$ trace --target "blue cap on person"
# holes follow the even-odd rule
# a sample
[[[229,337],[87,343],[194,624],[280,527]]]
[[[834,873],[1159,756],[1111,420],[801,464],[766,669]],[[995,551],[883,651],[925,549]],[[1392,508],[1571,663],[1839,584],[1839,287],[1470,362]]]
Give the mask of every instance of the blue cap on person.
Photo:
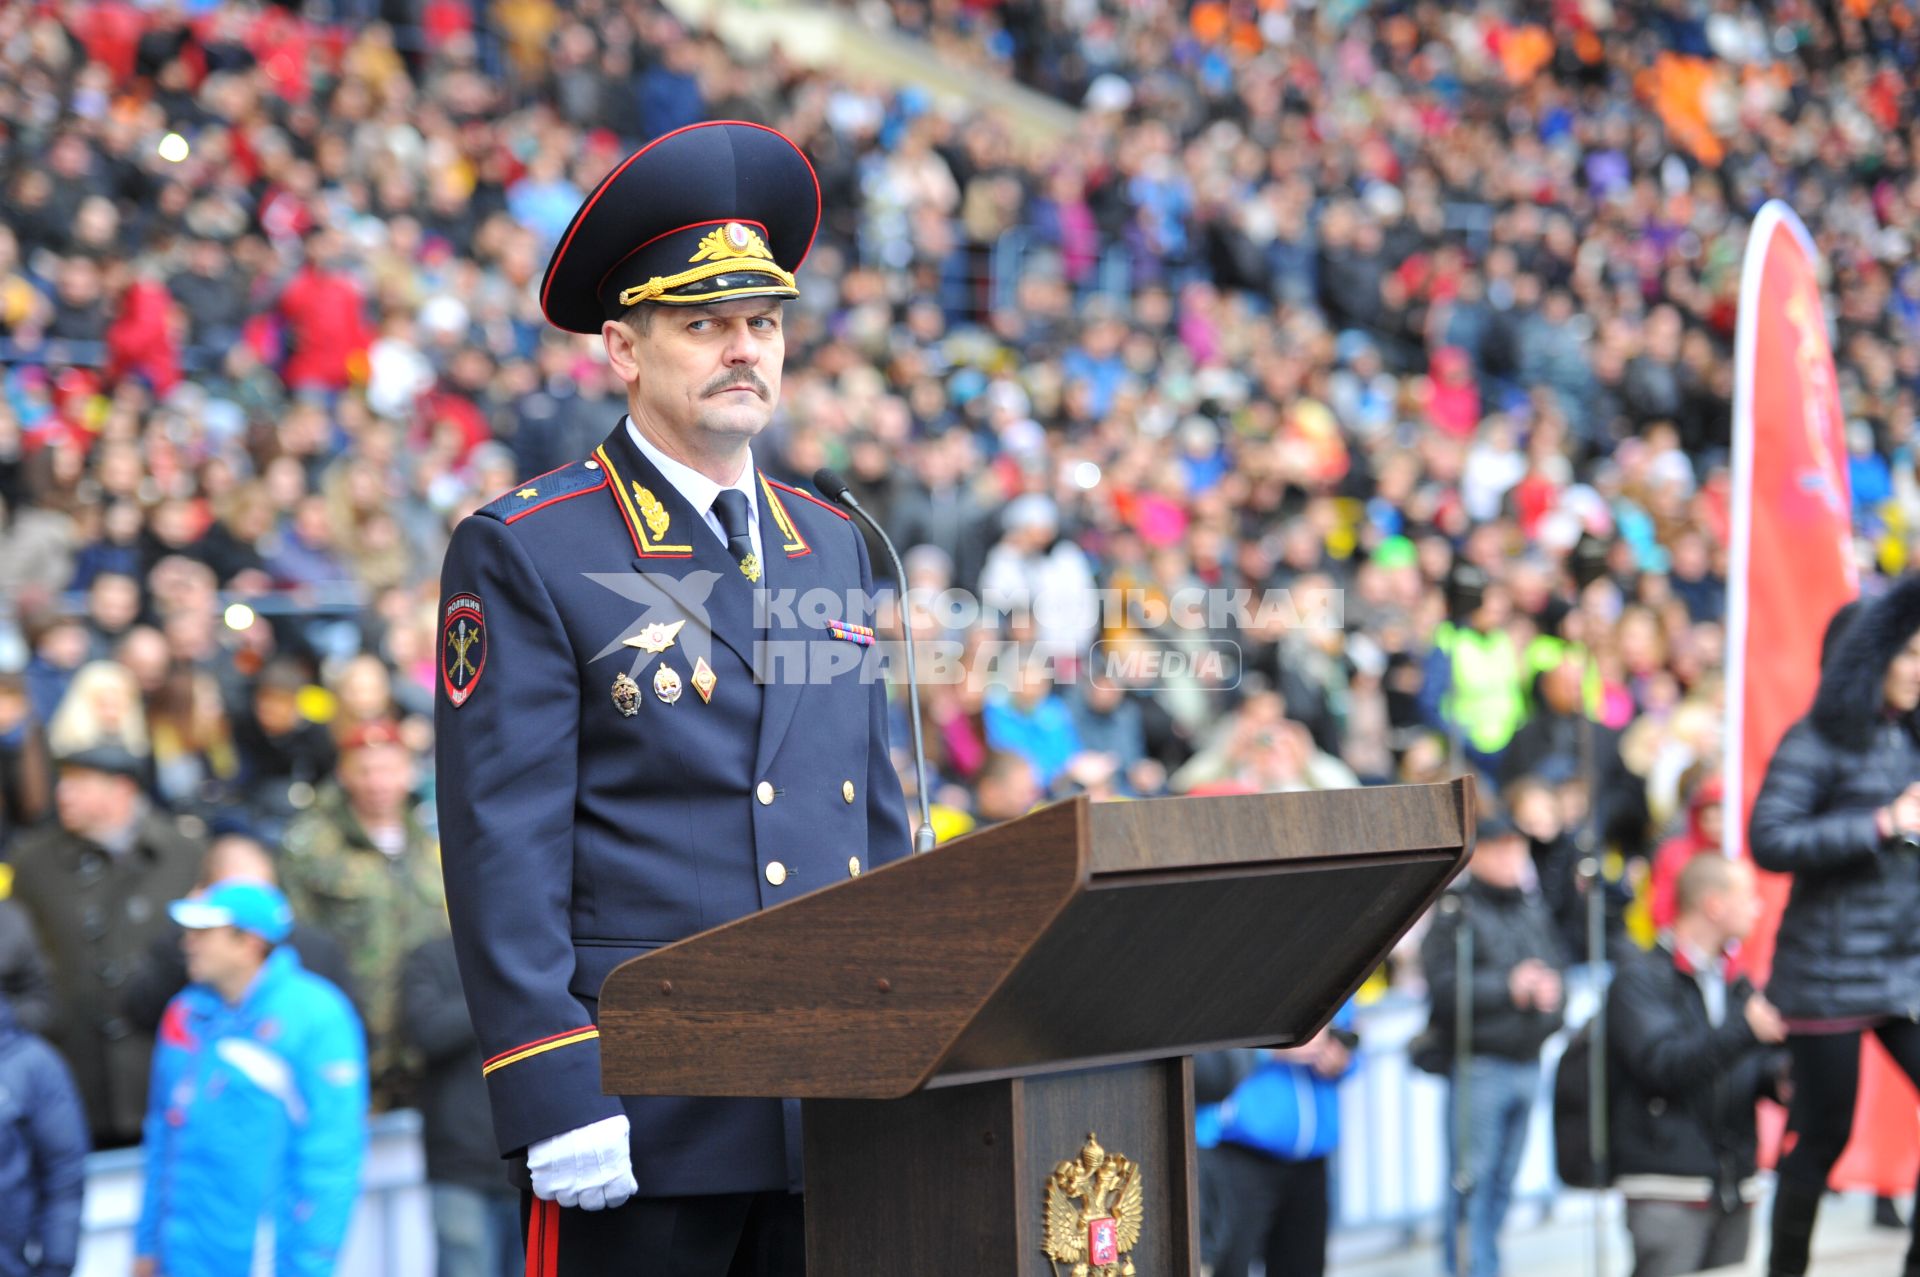
[[[232,879],[216,883],[192,897],[175,901],[169,906],[169,916],[184,929],[197,930],[228,926],[257,935],[276,944],[286,939],[293,926],[293,912],[284,894],[272,885],[255,881]]]
[[[552,253],[539,294],[543,313],[557,328],[590,335],[635,305],[694,306],[752,297],[797,297],[796,275],[818,232],[821,204],[819,185],[810,163],[791,139],[764,125],[724,119],[688,126],[653,140],[612,170],[587,197]]]

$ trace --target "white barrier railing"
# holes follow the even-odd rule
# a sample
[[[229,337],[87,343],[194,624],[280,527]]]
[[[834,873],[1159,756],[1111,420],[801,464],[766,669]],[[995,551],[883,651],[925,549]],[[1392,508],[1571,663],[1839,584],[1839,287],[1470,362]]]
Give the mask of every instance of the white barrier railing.
[[[337,1271],[343,1277],[432,1277],[434,1256],[430,1210],[418,1113],[403,1111],[373,1118],[361,1193]],[[94,1154],[89,1159],[80,1253],[73,1277],[128,1277],[134,1257],[134,1243],[141,1202],[142,1169],[140,1149],[127,1149]],[[264,1228],[256,1253],[254,1277],[272,1277],[271,1231]]]
[[[1446,1182],[1444,1082],[1412,1067],[1406,1046],[1428,1021],[1425,1001],[1391,995],[1357,1013],[1362,1045],[1354,1075],[1341,1087],[1342,1141],[1332,1168],[1335,1231],[1355,1232],[1396,1228],[1410,1231],[1440,1219]],[[431,1220],[417,1114],[406,1110],[373,1119],[363,1188],[338,1272],[353,1277],[431,1277],[434,1262]],[[117,1150],[89,1158],[82,1246],[74,1277],[125,1277],[131,1266],[142,1180],[139,1150]],[[1548,1079],[1565,1041],[1562,1033],[1547,1045],[1542,1087],[1514,1195],[1517,1203],[1545,1204],[1561,1191],[1553,1173],[1548,1121]],[[1567,981],[1569,1022],[1578,1026],[1592,1014],[1598,985],[1584,969],[1574,969]],[[269,1245],[256,1265],[256,1277],[272,1277]]]
[[[1332,1162],[1336,1230],[1407,1227],[1438,1220],[1445,1203],[1448,1124],[1445,1081],[1413,1067],[1407,1045],[1427,1025],[1428,1011],[1425,1000],[1391,995],[1356,1012],[1362,1044],[1357,1067],[1341,1090],[1341,1144]],[[1554,1172],[1550,1138],[1550,1092],[1553,1070],[1570,1032],[1564,1031],[1550,1040],[1543,1053],[1542,1081],[1514,1194],[1515,1203],[1546,1202],[1562,1191]],[[1599,986],[1587,968],[1574,968],[1566,982],[1569,1025],[1577,1028],[1593,1014]]]

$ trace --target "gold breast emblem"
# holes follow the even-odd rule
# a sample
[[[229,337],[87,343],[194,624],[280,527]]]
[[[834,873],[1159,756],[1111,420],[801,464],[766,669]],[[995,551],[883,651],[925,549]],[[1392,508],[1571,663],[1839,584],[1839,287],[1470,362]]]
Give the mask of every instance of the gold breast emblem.
[[[657,622],[648,624],[640,634],[622,639],[624,645],[637,648],[649,654],[659,654],[672,646],[677,635],[686,622],[684,618],[671,623]]]

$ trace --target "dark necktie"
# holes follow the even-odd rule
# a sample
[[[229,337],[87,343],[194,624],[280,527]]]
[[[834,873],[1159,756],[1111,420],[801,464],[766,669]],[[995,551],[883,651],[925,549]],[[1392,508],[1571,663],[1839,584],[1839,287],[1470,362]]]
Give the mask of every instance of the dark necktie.
[[[712,508],[720,523],[727,540],[728,550],[749,580],[757,580],[761,573],[754,553],[750,527],[750,515],[747,496],[737,489],[724,489],[716,495]]]

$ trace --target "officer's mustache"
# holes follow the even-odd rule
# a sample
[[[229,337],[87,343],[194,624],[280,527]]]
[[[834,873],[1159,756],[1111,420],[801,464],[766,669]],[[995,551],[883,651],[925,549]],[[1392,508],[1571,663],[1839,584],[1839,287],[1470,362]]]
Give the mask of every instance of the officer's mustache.
[[[750,370],[740,374],[730,374],[712,383],[702,390],[703,397],[715,394],[737,386],[744,386],[752,389],[764,399],[770,395],[766,384]]]

